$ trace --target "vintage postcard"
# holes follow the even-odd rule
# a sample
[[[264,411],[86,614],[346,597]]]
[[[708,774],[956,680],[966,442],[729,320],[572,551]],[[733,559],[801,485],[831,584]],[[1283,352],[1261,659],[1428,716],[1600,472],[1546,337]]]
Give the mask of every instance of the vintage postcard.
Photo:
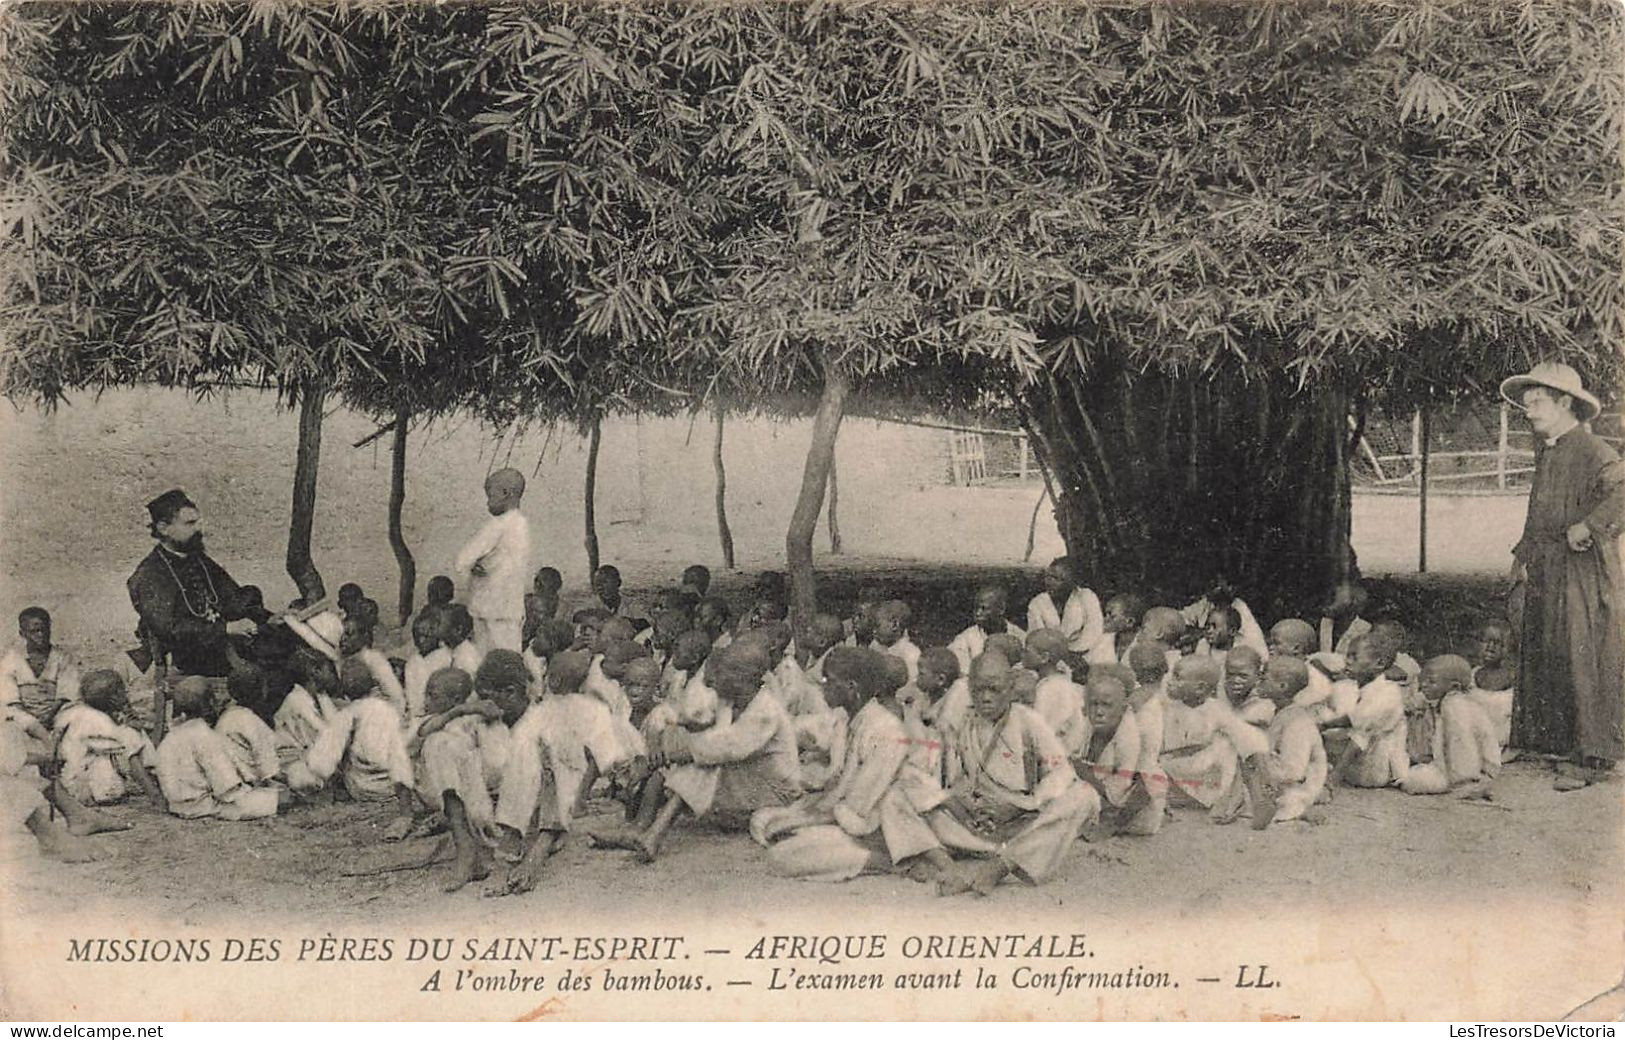
[[[377,1020],[1618,1020],[1625,1011],[1625,850],[1619,760],[1625,752],[1625,463],[1620,462],[1625,22],[1605,2],[437,3],[54,3],[0,7],[0,128],[5,156],[0,305],[0,671],[0,1013],[15,1021]]]

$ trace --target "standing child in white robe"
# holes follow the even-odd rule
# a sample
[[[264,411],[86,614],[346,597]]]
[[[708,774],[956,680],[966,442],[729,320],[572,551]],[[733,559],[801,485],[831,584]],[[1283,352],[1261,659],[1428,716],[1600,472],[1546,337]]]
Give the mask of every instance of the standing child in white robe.
[[[469,574],[467,606],[473,622],[473,637],[482,654],[496,648],[521,651],[524,597],[529,570],[530,543],[529,524],[519,507],[525,490],[525,479],[520,472],[509,467],[492,472],[485,480],[486,503],[490,518],[459,552],[452,568],[457,572]]]
[[[132,793],[157,794],[157,786],[149,771],[156,762],[156,752],[146,735],[126,724],[129,706],[123,681],[114,671],[96,670],[83,676],[80,699],[65,703],[53,720],[60,766],[58,780],[72,799],[88,806],[119,802]]]

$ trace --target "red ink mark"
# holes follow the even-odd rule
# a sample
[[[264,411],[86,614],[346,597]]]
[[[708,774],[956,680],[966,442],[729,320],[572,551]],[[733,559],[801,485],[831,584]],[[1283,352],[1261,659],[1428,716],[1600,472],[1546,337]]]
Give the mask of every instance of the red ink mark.
[[[560,997],[554,996],[547,999],[528,1012],[515,1019],[516,1022],[532,1022],[558,1013],[563,1010],[564,1002]]]

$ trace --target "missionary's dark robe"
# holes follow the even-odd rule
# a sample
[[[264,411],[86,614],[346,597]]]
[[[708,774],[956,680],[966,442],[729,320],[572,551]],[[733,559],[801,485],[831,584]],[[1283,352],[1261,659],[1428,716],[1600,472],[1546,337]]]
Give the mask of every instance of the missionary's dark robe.
[[[256,606],[224,569],[203,552],[179,554],[157,545],[128,578],[127,586],[132,603],[140,617],[140,635],[156,637],[174,672],[184,675],[226,676],[230,671],[226,622],[256,615]]]
[[[1511,744],[1526,750],[1619,761],[1625,754],[1622,714],[1625,705],[1625,585],[1622,581],[1619,539],[1625,519],[1625,466],[1612,446],[1581,425],[1563,434],[1552,446],[1537,442],[1536,467],[1525,528],[1513,554],[1527,568],[1528,580],[1522,618],[1519,684],[1513,707]],[[1570,526],[1583,520],[1593,533],[1593,547],[1580,553],[1569,549],[1566,534]]]

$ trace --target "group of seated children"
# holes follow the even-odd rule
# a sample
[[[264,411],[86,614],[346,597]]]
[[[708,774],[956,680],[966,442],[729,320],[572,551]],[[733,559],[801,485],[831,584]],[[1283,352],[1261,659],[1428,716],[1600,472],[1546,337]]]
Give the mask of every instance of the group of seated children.
[[[1404,653],[1404,627],[1360,619],[1358,587],[1339,591],[1339,610],[1319,627],[1288,617],[1264,632],[1245,603],[1219,588],[1181,611],[1120,593],[1101,604],[1063,558],[1052,563],[1021,627],[1009,618],[1008,590],[993,584],[975,590],[970,624],[944,646],[917,646],[908,603],[865,591],[848,621],[820,612],[792,639],[782,576],[768,575],[743,613],[709,591],[709,572],[695,566],[635,618],[612,566],[593,574],[593,603],[560,617],[560,573],[543,567],[524,601],[523,651],[483,650],[448,578],[436,577],[397,657],[374,647],[378,607],[352,584],[340,589],[337,609],[304,610],[282,620],[300,641],[286,664],[293,681],[273,706],[261,671],[238,668],[224,684],[192,676],[169,684],[174,721],[156,748],[145,735],[118,671],[79,672],[51,642],[49,614],[32,606],[18,618],[22,644],[5,655],[0,677],[6,780],[30,793],[10,800],[44,847],[71,857],[75,838],[125,825],[92,809],[142,794],[181,818],[263,819],[298,801],[335,798],[394,803],[387,840],[448,832],[454,852],[447,890],[492,876],[488,894],[531,890],[596,788],[623,806],[618,823],[588,835],[591,845],[656,860],[673,829],[694,821],[750,833],[778,874],[830,880],[893,870],[951,893],[987,893],[1009,876],[1037,884],[1055,871],[1076,839],[1155,835],[1178,806],[1201,807],[1215,823],[1318,821],[1338,784],[1489,798],[1507,736],[1514,679],[1508,660],[1511,626],[1493,621],[1480,632],[1477,667],[1451,653],[1418,663]]]

